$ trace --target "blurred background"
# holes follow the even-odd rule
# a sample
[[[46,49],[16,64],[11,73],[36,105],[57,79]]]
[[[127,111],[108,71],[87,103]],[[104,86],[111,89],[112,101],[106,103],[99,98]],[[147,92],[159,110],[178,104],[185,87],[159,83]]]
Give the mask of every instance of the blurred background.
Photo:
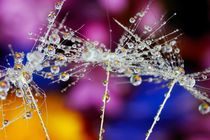
[[[48,94],[47,103],[48,111],[43,107],[43,115],[48,127],[52,140],[97,140],[100,121],[100,110],[102,96],[104,88],[102,83],[106,76],[104,71],[100,68],[96,68],[87,75],[88,78],[81,80],[76,86],[69,88],[67,93],[61,93],[60,90],[66,86],[66,84],[56,85],[48,85],[49,81],[43,79],[39,77],[35,77],[35,81]],[[143,140],[164,97],[164,94],[167,90],[160,85],[144,83],[138,87],[134,87],[128,84],[118,84],[121,79],[111,79],[110,93],[111,97],[106,113],[105,124],[105,131],[104,140]],[[185,65],[187,73],[200,71],[210,66],[210,0],[194,1],[168,0],[153,0],[150,11],[146,18],[145,22],[152,23],[158,20],[164,14],[169,17],[176,11],[177,16],[170,20],[167,26],[173,29],[179,28],[183,34],[180,38],[178,43],[181,50],[181,55],[185,61]],[[113,22],[113,17],[125,25],[129,25],[128,19],[143,9],[147,4],[148,0],[67,0],[58,18],[59,22],[68,11],[69,13],[66,23],[66,25],[76,30],[83,25],[86,25],[79,31],[92,40],[96,40],[102,42],[107,45],[109,44],[109,29],[107,15],[108,14],[110,18],[111,26],[113,30],[112,35],[113,40],[112,47],[115,48],[119,38],[123,31],[120,27]],[[38,32],[40,27],[45,27],[49,11],[53,9],[55,1],[49,0],[0,0],[0,59],[1,64],[7,66],[5,58],[9,52],[8,44],[12,44],[15,51],[20,51],[29,52],[33,45],[33,41],[28,39],[28,32]],[[161,115],[161,119],[156,126],[150,140],[210,140],[210,115],[202,116],[197,109],[200,102],[195,99],[185,90],[177,85],[174,90],[170,99]],[[6,137],[4,132],[0,131],[0,139],[17,140],[45,140],[44,135],[40,124],[37,115],[36,114],[29,120],[19,120],[6,129]],[[12,111],[8,111],[6,116],[10,117],[15,113]],[[203,85],[210,88],[210,83],[206,82]],[[169,32],[172,30],[167,30],[164,32]]]

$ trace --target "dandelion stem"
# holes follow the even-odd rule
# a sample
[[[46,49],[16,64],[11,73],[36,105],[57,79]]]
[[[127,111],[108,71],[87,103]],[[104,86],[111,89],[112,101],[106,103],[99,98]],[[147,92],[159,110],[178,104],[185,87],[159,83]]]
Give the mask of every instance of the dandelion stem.
[[[174,86],[177,81],[176,79],[172,81],[169,86],[169,91],[165,94],[165,98],[161,105],[160,106],[160,107],[155,117],[154,116],[154,120],[151,126],[146,135],[146,136],[145,140],[148,140],[153,130],[153,129],[158,121],[159,121],[160,117],[159,117],[165,105],[171,94],[172,90]]]
[[[108,91],[110,76],[110,72],[108,67],[106,79],[105,90],[103,97],[103,105],[101,109],[102,112],[101,117],[100,129],[99,136],[99,140],[102,140],[103,139],[104,127],[104,123],[105,113],[107,101],[107,97],[109,96],[108,93],[109,95]],[[109,63],[108,66],[109,68]]]
[[[41,115],[40,110],[39,112],[39,108],[33,95],[28,84],[25,80],[26,79],[22,78],[22,82],[23,82],[27,89],[27,91],[29,94],[35,107],[37,113],[41,123],[43,129],[47,140],[50,140],[49,133],[48,135],[47,127],[46,127]],[[22,87],[21,90],[23,91]]]

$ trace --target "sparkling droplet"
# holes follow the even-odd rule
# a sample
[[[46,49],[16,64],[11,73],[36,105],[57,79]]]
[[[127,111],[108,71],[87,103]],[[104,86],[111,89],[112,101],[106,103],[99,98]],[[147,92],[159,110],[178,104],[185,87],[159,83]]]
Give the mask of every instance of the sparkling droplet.
[[[200,113],[204,115],[210,112],[210,107],[207,103],[203,103],[199,105],[198,109]]]
[[[142,82],[142,78],[138,75],[132,75],[130,78],[131,85],[132,84],[135,86],[137,86],[141,84]]]
[[[66,82],[64,81],[68,81],[70,76],[70,74],[66,72],[64,72],[60,74],[60,80]]]
[[[50,35],[49,39],[50,43],[55,44],[59,44],[60,43],[60,39],[61,40],[59,35],[55,33],[54,33]]]
[[[4,120],[3,122],[3,126],[7,126],[9,124],[9,120]]]
[[[145,25],[144,28],[146,31],[151,32],[152,31],[152,27],[151,27],[147,25]]]
[[[56,1],[55,8],[56,9],[58,10],[62,8],[62,2],[58,1],[57,3]]]
[[[104,79],[103,84],[105,87],[108,83],[108,81],[106,80],[105,81]]]
[[[26,119],[30,119],[32,117],[32,113],[30,112],[26,112],[25,117]]]
[[[206,80],[208,78],[207,75],[202,74],[202,76],[201,74],[202,79]]]
[[[28,72],[24,71],[23,73],[22,71],[22,74],[27,83],[30,83],[32,80],[32,75]]]
[[[0,100],[5,100],[8,94],[6,91],[0,91]]]
[[[103,102],[109,103],[108,102],[110,101],[110,97],[108,93],[105,93],[103,96]]]
[[[56,51],[54,46],[50,45],[46,48],[44,49],[46,50],[44,50],[46,54],[50,55],[50,56],[54,55]]]
[[[53,22],[56,16],[56,13],[53,11],[51,11],[48,16],[48,20],[49,22]]]
[[[52,66],[51,69],[51,73],[56,74],[58,74],[60,71],[60,67],[56,66]]]
[[[133,17],[129,19],[130,24],[131,23],[135,23],[136,19],[135,21],[135,17],[134,19]]]
[[[144,12],[138,12],[136,15],[140,17],[144,17],[145,13],[144,15]]]
[[[10,87],[10,83],[8,81],[4,80],[0,81],[0,91],[5,91],[5,92],[9,91]]]
[[[17,97],[22,98],[23,96],[23,94],[21,90],[20,89],[16,89],[15,93]]]

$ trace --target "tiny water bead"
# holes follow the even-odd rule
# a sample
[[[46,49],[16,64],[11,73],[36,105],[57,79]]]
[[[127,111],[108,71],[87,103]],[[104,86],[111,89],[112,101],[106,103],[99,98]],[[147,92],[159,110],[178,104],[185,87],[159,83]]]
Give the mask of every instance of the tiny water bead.
[[[104,93],[103,98],[103,102],[104,102],[108,103],[110,100],[111,99],[109,94],[108,93]]]
[[[22,74],[26,82],[29,83],[32,81],[32,75],[28,72],[24,71],[23,73],[22,71]]]
[[[10,87],[10,83],[8,81],[4,80],[0,81],[0,91],[7,91],[5,92],[9,91]]]
[[[59,77],[61,81],[65,81],[64,82],[69,80],[70,76],[70,74],[66,72],[62,72],[60,75],[60,77]]]
[[[62,3],[63,2],[60,1],[56,2],[55,7],[55,9],[60,10],[62,7]]]
[[[55,44],[59,44],[61,39],[59,35],[56,33],[54,33],[50,35],[49,39],[50,43]]]
[[[130,24],[131,23],[135,23],[136,19],[132,17],[129,19]]]
[[[56,17],[56,13],[53,11],[51,11],[48,15],[48,20],[49,22],[53,22]]]
[[[50,56],[53,56],[56,52],[55,47],[51,45],[48,46],[48,47],[44,49],[45,53]]]
[[[196,82],[194,78],[192,77],[186,76],[185,76],[181,77],[181,79],[179,80],[179,84],[182,86],[186,86],[192,88],[195,86]]]
[[[130,83],[135,86],[137,86],[141,84],[142,82],[142,78],[138,75],[132,75],[130,78]]]
[[[198,109],[200,113],[204,115],[210,112],[210,108],[209,104],[205,103],[203,103],[199,105]]]
[[[28,111],[27,113],[26,111],[25,117],[26,119],[30,119],[32,117],[32,113]]]
[[[22,98],[23,97],[23,93],[22,92],[19,88],[15,90],[16,97]]]
[[[60,71],[60,67],[56,66],[52,66],[51,69],[50,69],[53,74],[58,74]]]
[[[3,126],[7,126],[9,124],[9,120],[4,120],[3,122]]]
[[[6,91],[0,91],[0,100],[5,100],[8,94]]]

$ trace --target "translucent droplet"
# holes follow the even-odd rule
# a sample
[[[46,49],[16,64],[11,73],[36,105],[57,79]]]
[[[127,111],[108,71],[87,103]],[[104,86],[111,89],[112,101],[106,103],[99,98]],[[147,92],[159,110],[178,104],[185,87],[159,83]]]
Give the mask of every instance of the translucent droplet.
[[[6,91],[0,91],[0,100],[5,100],[8,94]]]
[[[134,19],[133,17],[129,19],[130,24],[131,23],[135,23],[136,19],[135,21],[135,17]]]
[[[48,16],[48,20],[49,22],[53,22],[56,16],[56,13],[53,11],[51,11]]]
[[[103,102],[109,103],[108,102],[110,101],[110,97],[108,93],[105,93],[103,96]]]
[[[50,70],[51,70],[51,73],[56,74],[58,74],[60,71],[60,67],[56,66],[52,66]]]
[[[208,78],[207,75],[202,74],[202,76],[201,74],[202,79],[206,80]]]
[[[0,81],[0,91],[5,91],[5,92],[9,91],[10,87],[10,83],[8,81],[4,80]]]
[[[138,75],[132,75],[130,78],[130,83],[134,85],[135,86],[137,86],[141,84],[142,82],[142,78]]]
[[[50,35],[49,39],[50,43],[55,44],[59,44],[60,43],[60,39],[61,40],[59,35],[55,33],[54,33]]]
[[[32,75],[28,72],[24,71],[23,73],[22,71],[22,74],[27,83],[30,83],[32,80]]]
[[[19,64],[15,64],[14,67],[15,70],[21,70],[23,67],[23,65],[18,63]]]
[[[210,107],[207,103],[203,103],[199,105],[198,109],[200,113],[204,115],[210,112]]]
[[[108,83],[108,81],[106,80],[105,81],[104,79],[103,84],[105,87]]]
[[[147,25],[145,25],[144,28],[146,31],[151,32],[152,31],[152,27],[151,27]]]
[[[3,122],[3,126],[7,126],[9,124],[9,120],[4,120]]]
[[[68,81],[70,76],[70,74],[65,72],[64,72],[60,74],[60,80],[66,82],[64,81]]]
[[[144,12],[138,12],[136,15],[140,17],[144,17],[145,13],[144,15]]]
[[[173,46],[176,45],[176,41],[174,40],[169,43],[172,47]]]
[[[130,49],[134,48],[134,44],[132,43],[127,43],[128,48]]]
[[[17,97],[22,98],[23,96],[23,94],[21,90],[20,89],[16,89],[15,93]]]
[[[62,8],[62,2],[58,1],[57,3],[56,1],[55,8],[56,9],[58,10]]]
[[[48,79],[52,79],[53,78],[53,74],[49,72],[45,73],[45,76],[44,77]]]
[[[26,119],[30,119],[32,117],[32,113],[30,112],[26,112],[25,117]]]
[[[45,53],[51,56],[54,55],[56,51],[54,46],[50,45],[46,48],[45,49]]]

